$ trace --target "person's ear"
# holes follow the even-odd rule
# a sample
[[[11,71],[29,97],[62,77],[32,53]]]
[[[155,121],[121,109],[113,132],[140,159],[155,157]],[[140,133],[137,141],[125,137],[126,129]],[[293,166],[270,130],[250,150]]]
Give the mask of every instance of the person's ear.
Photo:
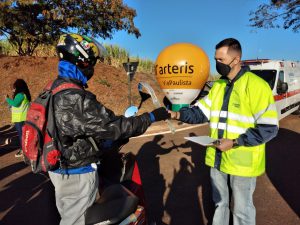
[[[235,66],[236,65],[239,64],[241,60],[240,56],[236,56],[233,62]]]

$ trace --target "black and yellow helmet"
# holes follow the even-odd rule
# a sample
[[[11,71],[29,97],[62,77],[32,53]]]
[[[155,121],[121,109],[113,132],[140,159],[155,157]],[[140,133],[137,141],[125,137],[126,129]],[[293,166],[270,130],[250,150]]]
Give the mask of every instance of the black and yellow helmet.
[[[99,58],[103,57],[105,53],[105,48],[97,41],[93,38],[88,37],[84,35],[75,34],[71,33],[72,34],[65,34],[61,35],[56,48],[59,59],[62,60],[68,61],[74,64],[80,68],[84,68],[94,66]]]

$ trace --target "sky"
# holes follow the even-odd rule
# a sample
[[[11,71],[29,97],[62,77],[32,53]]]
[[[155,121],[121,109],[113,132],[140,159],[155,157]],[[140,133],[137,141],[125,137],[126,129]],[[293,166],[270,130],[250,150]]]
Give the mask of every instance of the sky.
[[[181,42],[186,42],[194,44],[202,48],[209,57],[211,72],[215,74],[215,64],[214,57],[215,45],[222,40],[226,38],[231,37],[238,39],[242,45],[243,53],[242,59],[267,58],[271,59],[300,60],[300,33],[295,33],[290,30],[278,29],[261,29],[250,27],[249,16],[250,11],[255,11],[260,4],[269,1],[265,0],[161,0],[124,0],[124,3],[136,10],[137,16],[134,20],[135,25],[139,30],[142,36],[137,39],[134,35],[130,35],[123,31],[115,32],[112,39],[101,40],[101,43],[117,45],[127,50],[131,56],[138,56],[139,58],[148,59],[155,61],[160,52],[166,47],[173,44]]]

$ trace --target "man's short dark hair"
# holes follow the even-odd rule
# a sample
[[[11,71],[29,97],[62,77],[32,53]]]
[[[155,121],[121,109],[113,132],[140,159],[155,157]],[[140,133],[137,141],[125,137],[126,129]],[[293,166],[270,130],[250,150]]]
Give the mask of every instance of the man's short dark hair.
[[[229,51],[235,51],[239,53],[241,56],[242,52],[241,46],[239,42],[239,41],[233,38],[228,38],[226,39],[225,39],[218,43],[215,48],[216,50],[222,47],[226,47],[227,46]]]

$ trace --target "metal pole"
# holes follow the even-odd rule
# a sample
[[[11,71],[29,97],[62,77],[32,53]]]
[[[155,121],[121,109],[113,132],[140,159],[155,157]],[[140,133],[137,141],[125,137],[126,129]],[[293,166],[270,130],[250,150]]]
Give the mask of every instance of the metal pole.
[[[131,105],[131,84],[130,73],[130,69],[129,56],[127,59],[127,70],[128,84],[128,98],[129,108]]]
[[[128,82],[128,98],[129,108],[131,105],[131,83],[130,76],[130,72],[127,72]]]

